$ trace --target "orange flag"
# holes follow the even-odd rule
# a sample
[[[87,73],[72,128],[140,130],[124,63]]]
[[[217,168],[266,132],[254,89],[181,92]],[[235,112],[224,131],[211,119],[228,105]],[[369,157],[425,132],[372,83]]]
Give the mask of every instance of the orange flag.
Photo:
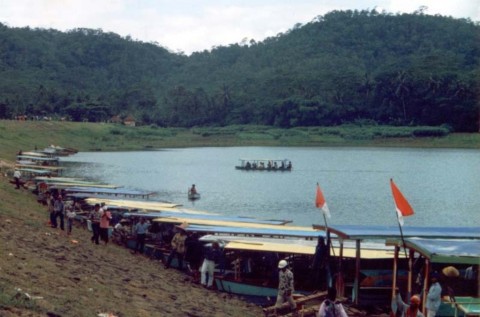
[[[399,223],[403,226],[404,222],[402,217],[410,216],[414,214],[414,210],[395,184],[392,179],[390,179],[390,183],[393,196],[396,208]]]
[[[318,183],[317,184],[316,195],[316,199],[315,203],[317,208],[321,208],[324,214],[329,218],[331,217],[329,209],[323,194]]]

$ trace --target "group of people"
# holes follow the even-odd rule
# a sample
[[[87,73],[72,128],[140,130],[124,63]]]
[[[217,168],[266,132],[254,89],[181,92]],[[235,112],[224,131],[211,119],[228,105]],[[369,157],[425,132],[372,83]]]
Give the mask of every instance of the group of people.
[[[82,211],[79,205],[73,201],[65,201],[61,193],[59,192],[46,192],[45,202],[49,212],[49,223],[52,228],[59,228],[64,231],[66,222],[66,230],[68,235],[72,234],[73,224],[77,215],[77,211]],[[107,245],[109,241],[109,229],[112,216],[107,207],[96,204],[91,212],[87,216],[87,221],[91,222],[92,235],[91,240],[92,243],[99,244],[101,239]]]
[[[89,215],[89,219],[91,222],[92,233],[91,242],[97,244],[98,246],[100,238],[106,246],[109,241],[109,234],[110,220],[112,219],[112,215],[106,206],[100,206],[100,204],[95,204],[93,209]]]
[[[52,228],[56,228],[60,227],[61,230],[65,230],[65,219],[67,226],[67,233],[69,236],[72,232],[73,224],[74,220],[77,215],[76,210],[77,206],[72,202],[65,203],[61,193],[54,193],[46,192],[46,203],[49,213],[49,223]]]
[[[222,252],[219,243],[215,241],[207,248],[203,243],[199,241],[199,235],[196,233],[187,233],[188,223],[183,223],[180,225],[175,226],[175,233],[170,243],[171,248],[170,253],[165,262],[164,266],[165,270],[170,268],[175,258],[176,260],[176,267],[180,270],[188,269],[192,276],[194,282],[202,284],[206,288],[213,288],[215,266],[221,262]],[[144,253],[145,239],[151,224],[142,216],[138,222],[133,227],[133,232],[136,237],[136,246],[133,253]],[[184,265],[184,260],[188,262],[188,266]]]
[[[289,303],[291,309],[296,315],[296,304],[292,294],[294,291],[294,277],[292,271],[288,269],[288,262],[285,260],[280,260],[278,264],[279,274],[278,294],[275,306],[278,310],[285,302]],[[409,303],[405,303],[402,299],[398,292],[392,302],[392,311],[395,316],[408,317],[425,317],[420,309],[421,303],[420,295],[413,295],[410,299]],[[442,288],[439,282],[439,273],[435,271],[430,275],[430,287],[426,296],[426,301],[425,306],[427,313],[427,317],[435,317],[439,309],[441,302],[441,298]],[[319,307],[316,317],[327,317],[332,316],[347,317],[344,307],[336,298],[337,292],[334,287],[329,287],[326,298]]]
[[[245,168],[248,169],[263,169],[274,170],[276,169],[283,170],[287,169],[288,170],[292,168],[292,164],[289,160],[285,165],[285,161],[281,161],[280,165],[278,165],[277,161],[275,161],[269,160],[265,167],[265,162],[261,161],[260,160],[257,164],[257,161],[253,161],[251,164],[248,160],[245,164]]]

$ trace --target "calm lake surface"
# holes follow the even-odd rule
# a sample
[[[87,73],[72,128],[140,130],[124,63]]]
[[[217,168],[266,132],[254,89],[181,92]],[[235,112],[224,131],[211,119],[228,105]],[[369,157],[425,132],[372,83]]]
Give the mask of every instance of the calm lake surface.
[[[298,225],[323,224],[323,215],[314,206],[316,183],[320,184],[332,214],[329,224],[358,224],[397,225],[394,205],[389,183],[391,177],[415,209],[415,215],[405,218],[405,225],[432,226],[480,226],[480,150],[357,148],[247,147],[206,147],[134,152],[85,152],[61,159],[69,167],[64,175],[89,178],[130,188],[158,192],[150,200],[168,201],[181,204],[185,207],[228,215],[250,216],[265,219],[287,219]],[[255,159],[290,159],[293,164],[292,172],[241,171],[234,168],[240,158]],[[192,184],[196,184],[197,189],[202,195],[200,200],[192,202],[187,200],[187,191]]]

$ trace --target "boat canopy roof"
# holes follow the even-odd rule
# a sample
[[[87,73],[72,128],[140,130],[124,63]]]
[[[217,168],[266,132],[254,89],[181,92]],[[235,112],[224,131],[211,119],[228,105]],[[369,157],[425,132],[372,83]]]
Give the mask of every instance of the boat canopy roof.
[[[17,155],[17,158],[22,159],[42,161],[58,161],[58,157],[43,157],[27,155]]]
[[[64,167],[58,166],[48,166],[38,165],[34,162],[30,161],[16,161],[19,163],[14,166],[21,168],[29,168],[33,167],[36,169],[40,169],[51,170],[56,171],[64,169]]]
[[[120,188],[112,188],[90,187],[83,187],[79,186],[77,187],[70,187],[65,189],[67,193],[81,193],[104,194],[113,195],[136,196],[147,196],[155,194],[151,192],[135,190]]]
[[[22,172],[30,173],[34,174],[43,175],[47,175],[52,173],[52,171],[48,170],[41,169],[27,168],[19,168],[18,170]]]
[[[42,153],[33,151],[29,151],[25,152],[21,152],[23,153],[21,155],[33,156],[42,157],[47,157],[47,154]]]
[[[268,236],[291,237],[296,237],[316,239],[320,236],[324,236],[323,232],[314,231],[310,230],[303,230],[299,227],[294,227],[298,229],[293,229],[289,226],[271,226],[267,227],[245,226],[246,227],[238,226],[235,227],[231,226],[223,226],[190,224],[186,229],[188,231],[198,232],[219,233],[237,235],[241,234],[246,235],[259,235]],[[308,226],[304,228],[309,229]]]
[[[93,188],[91,187],[100,188],[105,188],[116,189],[122,187],[118,185],[107,184],[103,184],[85,181],[67,182],[56,182],[52,181],[54,182],[45,182],[47,183],[53,188],[61,188],[82,187],[88,187]]]
[[[240,161],[245,162],[245,161],[256,162],[266,162],[270,161],[275,162],[287,162],[291,160],[284,158],[286,159],[251,159],[241,158]]]
[[[252,236],[238,236],[215,234],[209,234],[200,238],[200,241],[209,242],[218,241],[223,244],[225,249],[234,250],[269,252],[276,252],[294,254],[300,254],[311,255],[315,254],[317,245],[317,240],[308,240],[300,238],[290,237],[286,237],[281,239],[277,238]],[[392,259],[394,255],[393,247],[389,247],[384,244],[367,245],[362,248],[362,258],[367,259]],[[343,257],[348,258],[356,258],[355,244],[343,247]],[[336,255],[340,253],[338,246],[333,246]]]
[[[416,238],[405,238],[405,247],[421,254],[433,263],[467,264],[480,264],[480,240],[464,239],[438,239]],[[385,245],[403,246],[403,242],[402,239],[388,239]]]
[[[255,220],[252,222],[235,221],[219,219],[198,219],[190,217],[183,217],[180,215],[176,215],[176,217],[165,217],[157,218],[153,220],[154,222],[173,223],[181,223],[186,222],[190,225],[196,225],[216,227],[219,229],[223,227],[235,227],[253,229],[251,228],[260,229],[277,229],[283,231],[303,231],[306,233],[315,233],[317,237],[320,232],[308,227],[295,226],[264,223],[259,220]]]
[[[398,226],[362,225],[334,225],[328,227],[329,231],[340,238],[351,240],[378,239],[396,238],[400,236],[400,231]],[[404,237],[418,237],[437,238],[480,239],[480,231],[478,227],[434,227],[404,226],[402,229]],[[322,225],[313,225],[313,228],[319,230],[326,231],[328,228]]]
[[[184,219],[188,223],[192,223],[203,220],[210,221],[208,224],[214,224],[217,222],[230,222],[250,224],[261,224],[278,226],[282,226],[288,221],[280,220],[267,220],[259,219],[248,217],[230,216],[226,216],[214,214],[196,213],[190,213],[194,210],[183,209],[177,208],[175,210],[167,209],[161,212],[152,212],[142,215],[151,218],[172,218],[180,217]],[[309,230],[311,228],[305,227]]]
[[[160,210],[180,207],[182,205],[180,204],[166,202],[154,201],[147,201],[131,200],[119,199],[96,197],[91,197],[86,199],[87,203],[94,205],[94,204],[99,203],[104,203],[107,205],[117,207],[122,207],[128,209],[135,209],[156,210]],[[201,213],[206,213],[205,211]]]

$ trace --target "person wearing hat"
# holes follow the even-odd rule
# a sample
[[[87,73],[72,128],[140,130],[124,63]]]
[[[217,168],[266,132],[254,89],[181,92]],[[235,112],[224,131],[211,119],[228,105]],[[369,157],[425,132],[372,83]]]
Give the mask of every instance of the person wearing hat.
[[[436,313],[438,310],[440,306],[441,302],[441,295],[442,289],[438,281],[439,275],[439,273],[435,271],[431,275],[431,285],[427,294],[427,299],[425,307],[426,307],[427,311],[427,317],[435,317]]]
[[[185,247],[185,241],[187,237],[186,230],[188,223],[183,223],[176,227],[177,232],[172,239],[171,244],[172,249],[165,265],[165,267],[167,270],[170,266],[174,256],[177,255],[178,264],[178,268],[183,271],[183,260],[186,248]]]
[[[421,302],[419,295],[413,295],[410,299],[410,304],[403,302],[401,296],[398,292],[396,296],[392,302],[392,311],[396,316],[403,317],[424,317],[424,316],[419,307]]]
[[[280,260],[278,264],[279,274],[279,279],[278,292],[277,299],[275,304],[276,308],[280,308],[284,302],[288,302],[292,310],[296,309],[296,304],[293,298],[294,284],[294,276],[292,272],[287,268],[288,264],[286,260]]]

